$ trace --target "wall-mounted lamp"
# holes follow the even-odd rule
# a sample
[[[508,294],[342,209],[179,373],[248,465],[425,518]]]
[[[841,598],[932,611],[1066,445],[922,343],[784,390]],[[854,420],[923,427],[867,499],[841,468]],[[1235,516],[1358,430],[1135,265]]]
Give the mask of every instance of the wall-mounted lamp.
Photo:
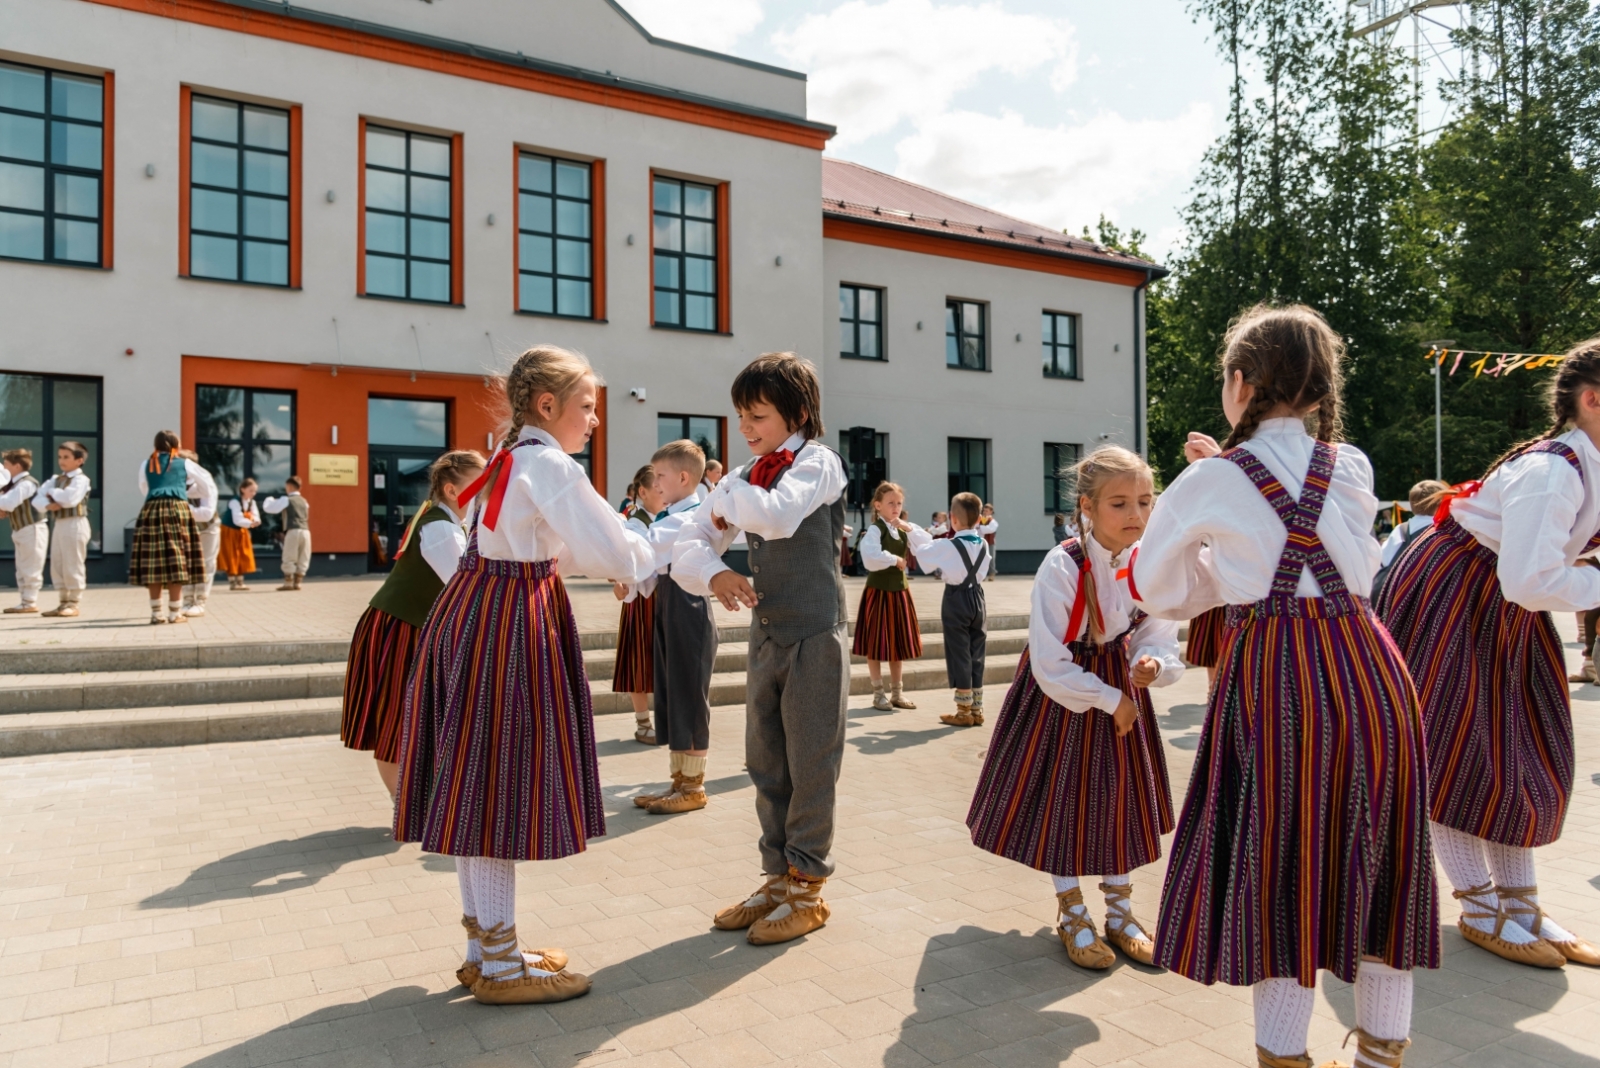
[[[780,267],[783,265],[783,260],[781,255],[775,256],[775,266]]]
[[[630,246],[634,244],[634,235],[630,233],[626,237],[626,244]]]
[[[1022,336],[1020,332],[1015,335],[1015,341],[1019,343],[1022,341]]]
[[[1113,347],[1114,353],[1120,352],[1120,343],[1115,343]]]
[[[328,189],[325,195],[325,198],[328,203],[334,203],[336,200],[336,192],[332,189]]]
[[[919,320],[916,323],[916,330],[921,331],[923,328],[923,322]]]
[[[331,443],[336,446],[339,444],[339,429],[337,425],[332,425],[331,430]]]
[[[496,218],[494,214],[490,213],[487,217],[486,221],[488,226],[494,226],[496,222]]]
[[[156,174],[155,164],[151,163],[145,166],[144,171],[146,178],[153,178]]]

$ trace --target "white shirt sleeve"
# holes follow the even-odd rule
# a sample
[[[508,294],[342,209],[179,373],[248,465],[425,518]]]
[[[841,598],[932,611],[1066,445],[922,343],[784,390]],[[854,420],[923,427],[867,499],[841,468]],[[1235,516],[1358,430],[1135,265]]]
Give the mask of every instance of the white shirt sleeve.
[[[847,479],[842,463],[825,447],[811,443],[770,490],[764,490],[736,476],[725,476],[707,506],[734,526],[764,538],[779,539],[790,537],[813,511],[838,499],[846,489]]]
[[[1584,611],[1600,605],[1600,570],[1586,565],[1570,566],[1566,559],[1566,544],[1571,537],[1584,496],[1583,479],[1562,456],[1536,452],[1503,467],[1501,551],[1498,555],[1497,570],[1505,598],[1530,611]]]
[[[416,535],[423,558],[441,579],[448,583],[456,571],[467,544],[466,534],[458,522],[429,522],[421,526]]]
[[[1205,506],[1210,488],[1194,475],[1206,464],[1232,464],[1228,460],[1213,459],[1191,464],[1158,498],[1132,564],[1132,587],[1139,592],[1138,604],[1149,614],[1180,621],[1190,619],[1225,602],[1210,570],[1204,539],[1212,532],[1206,522],[1210,517]]]
[[[1405,540],[1404,536],[1408,525],[1404,523],[1395,527],[1383,543],[1380,562],[1380,566],[1389,566],[1398,553]]]
[[[1070,711],[1083,712],[1096,708],[1112,714],[1120,703],[1123,693],[1076,663],[1065,640],[1077,587],[1078,568],[1063,549],[1050,551],[1037,573],[1032,592],[1029,631],[1029,647],[1032,675],[1047,696]]]
[[[869,526],[858,547],[862,562],[868,571],[890,570],[899,566],[902,558],[884,549],[880,530],[875,522]]]
[[[998,529],[998,522],[991,518],[988,522],[980,523],[975,529],[977,533],[984,536],[988,536],[996,533]]]
[[[0,511],[10,512],[20,506],[26,498],[30,498],[37,494],[37,483],[35,483],[35,494],[27,493],[28,482],[19,480],[17,484],[0,496]]]
[[[1149,656],[1159,662],[1161,670],[1156,679],[1149,685],[1153,688],[1169,686],[1181,679],[1185,670],[1185,665],[1179,650],[1178,634],[1180,625],[1178,621],[1161,619],[1148,615],[1129,635],[1130,663],[1136,663],[1142,657]]]
[[[83,501],[88,495],[90,488],[90,482],[87,476],[81,473],[81,469],[72,474],[66,487],[58,489],[53,487],[53,479],[48,493],[49,499],[65,507],[74,507]]]
[[[239,499],[236,498],[229,501],[229,510],[232,523],[239,528],[246,528],[248,524]]]
[[[712,522],[718,503],[725,499],[731,490],[731,484],[738,480],[725,475],[713,490],[706,501],[699,506],[683,524],[672,547],[671,560],[674,580],[688,592],[697,596],[710,596],[710,582],[715,576],[728,568],[721,558],[741,531],[731,521],[727,530],[718,530]]]
[[[219,494],[214,480],[210,473],[192,463],[185,464],[189,470],[192,490],[199,499],[199,504],[191,509],[193,516],[197,523],[209,523],[216,516]]]
[[[287,508],[289,502],[289,498],[287,495],[283,497],[268,497],[260,503],[262,510],[267,514],[278,514],[282,512]]]
[[[139,491],[141,497],[147,497],[149,492],[149,486],[147,476],[147,470],[148,460],[141,461],[138,468],[137,483]]]

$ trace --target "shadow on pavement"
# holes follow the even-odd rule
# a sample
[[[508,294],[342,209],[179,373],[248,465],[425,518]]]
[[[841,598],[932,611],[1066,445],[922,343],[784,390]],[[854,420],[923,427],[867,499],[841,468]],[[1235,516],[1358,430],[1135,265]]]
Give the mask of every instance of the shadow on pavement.
[[[859,734],[848,739],[848,743],[864,755],[872,756],[885,754],[927,743],[964,729],[946,725],[942,725],[924,730],[891,730],[874,733]]]
[[[147,897],[138,904],[141,909],[185,908],[211,903],[287,892],[316,884],[345,864],[358,859],[392,853],[401,847],[392,839],[389,827],[349,827],[273,842],[239,851],[196,868],[178,885]]]

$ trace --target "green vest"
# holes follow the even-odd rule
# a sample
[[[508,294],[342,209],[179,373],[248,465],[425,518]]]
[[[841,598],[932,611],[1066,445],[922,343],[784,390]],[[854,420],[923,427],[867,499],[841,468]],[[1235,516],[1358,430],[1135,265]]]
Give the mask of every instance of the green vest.
[[[909,589],[908,573],[900,567],[891,567],[881,570],[869,571],[866,584],[867,588],[883,591],[905,591]],[[873,523],[878,529],[883,550],[903,559],[907,557],[909,550],[908,542],[904,534],[896,530],[891,530],[883,520],[877,519]]]
[[[149,471],[147,466],[146,479],[148,488],[147,500],[167,498],[183,501],[187,498],[186,485],[187,478],[186,463],[182,458],[170,453],[161,453],[157,463],[157,470]]]
[[[370,602],[370,606],[420,629],[425,623],[432,606],[446,585],[421,553],[420,536],[422,527],[434,522],[457,522],[448,510],[438,505],[432,505],[420,516],[411,532],[410,540],[385,581]]]

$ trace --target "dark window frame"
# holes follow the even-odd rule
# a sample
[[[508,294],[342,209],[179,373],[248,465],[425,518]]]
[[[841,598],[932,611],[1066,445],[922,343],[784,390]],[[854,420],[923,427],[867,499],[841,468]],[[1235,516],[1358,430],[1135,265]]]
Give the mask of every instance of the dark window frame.
[[[1059,312],[1046,309],[1041,312],[1041,340],[1042,350],[1049,353],[1048,362],[1043,364],[1043,377],[1082,381],[1081,344],[1081,316],[1075,313]],[[1071,324],[1071,340],[1067,342],[1057,341],[1059,324],[1064,321]],[[1069,355],[1069,369],[1061,370],[1060,354],[1065,350]],[[1043,330],[1046,320],[1050,325],[1050,333],[1047,337]]]
[[[456,229],[462,222],[456,218],[455,204],[460,177],[456,165],[455,139],[448,135],[426,133],[367,121],[360,130],[363,141],[373,132],[404,137],[406,159],[404,169],[374,163],[363,145],[363,213],[400,218],[403,222],[406,252],[398,253],[371,250],[371,227],[363,223],[363,275],[365,282],[363,296],[453,307],[456,272]],[[410,179],[414,176],[434,180],[444,178],[449,187],[448,214],[442,217],[413,212]],[[405,188],[405,207],[403,211],[374,207],[367,193],[367,172],[375,171],[403,176]],[[411,253],[413,219],[444,224],[447,228],[449,253],[442,259]],[[373,257],[402,262],[405,281],[405,295],[372,292],[372,271],[364,265]],[[412,295],[412,267],[413,262],[440,265],[446,269],[446,296],[441,300]],[[412,165],[412,145],[415,138],[444,143],[449,161],[449,173],[445,175],[415,170]]]
[[[950,499],[960,492],[976,492],[983,503],[991,503],[993,488],[991,479],[992,461],[992,439],[947,437],[947,470],[949,494]],[[971,445],[981,445],[982,471],[975,471],[968,466]],[[960,446],[960,459],[957,470],[949,470],[949,453],[952,446]],[[982,493],[970,488],[975,480],[981,480],[983,485]]]
[[[518,313],[588,321],[596,320],[597,261],[595,244],[597,199],[595,186],[596,170],[593,162],[525,149],[517,149],[517,282],[516,304]],[[549,272],[530,270],[521,253],[522,235],[546,238],[551,241],[551,268]],[[522,299],[522,276],[550,278],[552,310],[548,311],[525,307]],[[571,314],[560,311],[560,284],[562,280],[581,281],[587,285],[587,313]],[[578,238],[559,232],[559,207],[562,202],[580,203],[585,206],[585,236]],[[586,247],[588,275],[562,274],[561,269],[560,241],[580,243]],[[551,205],[551,227],[548,232],[529,228],[523,206],[523,197],[549,198]],[[524,158],[547,162],[552,175],[549,193],[525,187],[522,182],[522,165]],[[582,198],[559,193],[558,167],[563,164],[584,168],[587,195]]]
[[[106,77],[5,60],[3,65],[39,72],[44,75],[44,112],[34,112],[0,105],[0,113],[42,120],[44,128],[43,160],[32,160],[21,157],[0,156],[0,163],[39,168],[43,173],[42,208],[38,210],[8,206],[0,210],[6,214],[42,219],[43,235],[40,258],[4,255],[0,259],[16,262],[103,268],[105,264],[106,236],[105,231],[108,196],[106,172]],[[54,115],[54,79],[58,76],[96,81],[100,86],[100,117],[98,121]],[[54,162],[54,140],[57,124],[91,127],[97,131],[97,142],[100,147],[100,167],[93,169]],[[69,177],[92,177],[98,183],[97,212],[94,217],[57,212],[55,208],[57,174]],[[96,228],[94,260],[64,258],[55,254],[57,220],[68,222],[93,223]]]
[[[82,428],[63,432],[55,430],[54,407],[54,386],[44,389],[40,430],[16,429],[0,426],[0,437],[37,437],[47,450],[43,456],[36,452],[30,473],[41,483],[57,474],[55,440],[79,440],[87,435]],[[96,390],[96,424],[87,465],[92,464],[93,474],[89,474],[91,486],[86,501],[103,501],[102,484],[105,476],[104,451],[104,377],[74,374],[58,374],[0,369],[0,374],[41,379],[48,384],[57,381],[93,382]],[[88,557],[98,559],[104,555],[104,508],[101,504],[97,523],[92,519]],[[14,559],[14,548],[0,551],[0,559]]]
[[[450,451],[450,442],[454,440],[455,421],[454,398],[450,397],[395,394],[370,390],[367,394],[368,410],[367,447],[379,449],[419,449],[438,448],[441,452]],[[443,405],[445,412],[444,442],[438,446],[426,445],[417,446],[404,444],[372,442],[370,404],[372,400],[414,402]],[[260,392],[285,392],[263,390]]]
[[[677,436],[681,438],[689,438],[689,419],[707,419],[716,421],[718,431],[717,444],[718,455],[707,454],[707,460],[716,459],[724,464],[725,470],[731,470],[724,456],[727,450],[727,417],[692,413],[657,412],[657,437],[660,438],[660,421],[668,419],[677,419],[682,421],[682,433]]]
[[[842,347],[843,337],[841,331],[841,358],[861,360],[872,362],[887,362],[886,339],[886,303],[887,291],[885,287],[845,282],[840,282],[839,291],[852,290],[855,295],[853,302],[854,316],[846,317],[843,313],[842,300],[839,321],[841,325],[849,323],[852,329],[852,351],[844,351]],[[874,356],[861,355],[861,332],[864,325],[870,326],[876,329],[878,354]],[[866,320],[860,317],[860,294],[865,291],[874,293],[876,297],[877,317],[873,320]]]
[[[1081,459],[1083,446],[1076,443],[1044,442],[1044,514],[1064,513],[1070,516],[1076,508],[1074,480],[1072,476],[1063,472]],[[1066,503],[1061,503],[1064,495]],[[1065,450],[1071,450],[1069,455]]]
[[[203,447],[214,445],[238,445],[241,454],[240,481],[254,476],[254,457],[251,445],[287,445],[289,449],[289,472],[298,475],[298,419],[299,409],[298,390],[291,388],[270,388],[207,382],[195,383],[195,409],[198,423],[200,389],[240,390],[244,395],[241,411],[241,436],[233,438],[199,434],[198,424],[194,449],[201,456],[203,465],[215,475],[215,466],[204,464]],[[290,438],[254,438],[254,397],[258,394],[287,395],[290,400],[289,424]],[[276,551],[279,547],[270,536],[272,529],[267,516],[257,503],[263,523],[253,531],[252,545],[257,553]],[[219,512],[238,496],[236,492],[219,493]],[[281,488],[259,484],[256,501],[262,501],[273,490]]]
[[[190,116],[189,127],[190,134],[189,173],[186,177],[189,190],[189,277],[211,281],[220,281],[287,290],[293,286],[293,239],[294,141],[292,108],[251,103],[209,94],[191,93],[189,97]],[[194,190],[217,192],[237,196],[236,228],[233,234],[200,229],[194,225]],[[235,185],[229,188],[201,183],[194,180],[194,145],[207,145],[235,151],[237,155]],[[286,183],[283,194],[247,190],[245,183],[245,151],[282,157],[285,162]],[[194,242],[196,236],[234,241],[237,270],[232,278],[198,273],[195,268]],[[234,107],[237,114],[237,139],[231,143],[203,137],[194,132],[193,110],[197,102]],[[282,113],[287,147],[280,150],[245,143],[244,116],[247,108]],[[245,246],[247,241],[280,246],[284,249],[283,282],[253,280],[245,277]],[[282,239],[247,234],[245,226],[247,196],[283,203],[284,227]]]
[[[656,327],[690,332],[715,334],[720,332],[721,305],[722,231],[725,222],[722,217],[717,184],[672,177],[653,173],[651,177],[651,323]],[[685,238],[688,221],[711,222],[713,235],[710,255],[687,252]],[[710,299],[711,325],[703,327],[686,325],[690,297]],[[690,187],[709,192],[711,205],[711,216],[692,216],[687,213],[686,194]],[[655,243],[657,219],[673,220],[678,230],[678,249],[660,248]],[[689,289],[687,266],[690,260],[709,262],[710,289]],[[672,185],[678,188],[678,208],[676,212],[662,210],[657,205],[657,186]],[[663,259],[674,261],[677,286],[660,285],[659,262]],[[656,314],[662,294],[671,294],[675,304],[675,321],[663,320]]]
[[[951,369],[984,372],[991,371],[987,339],[989,325],[988,306],[986,302],[951,297],[946,299],[946,366]],[[977,366],[968,365],[963,359],[964,343],[969,340],[975,340],[980,360]],[[964,324],[964,310],[968,307],[975,307],[978,311],[979,319],[978,330],[974,332],[967,331]],[[954,354],[955,362],[951,361],[951,340],[955,342]]]

